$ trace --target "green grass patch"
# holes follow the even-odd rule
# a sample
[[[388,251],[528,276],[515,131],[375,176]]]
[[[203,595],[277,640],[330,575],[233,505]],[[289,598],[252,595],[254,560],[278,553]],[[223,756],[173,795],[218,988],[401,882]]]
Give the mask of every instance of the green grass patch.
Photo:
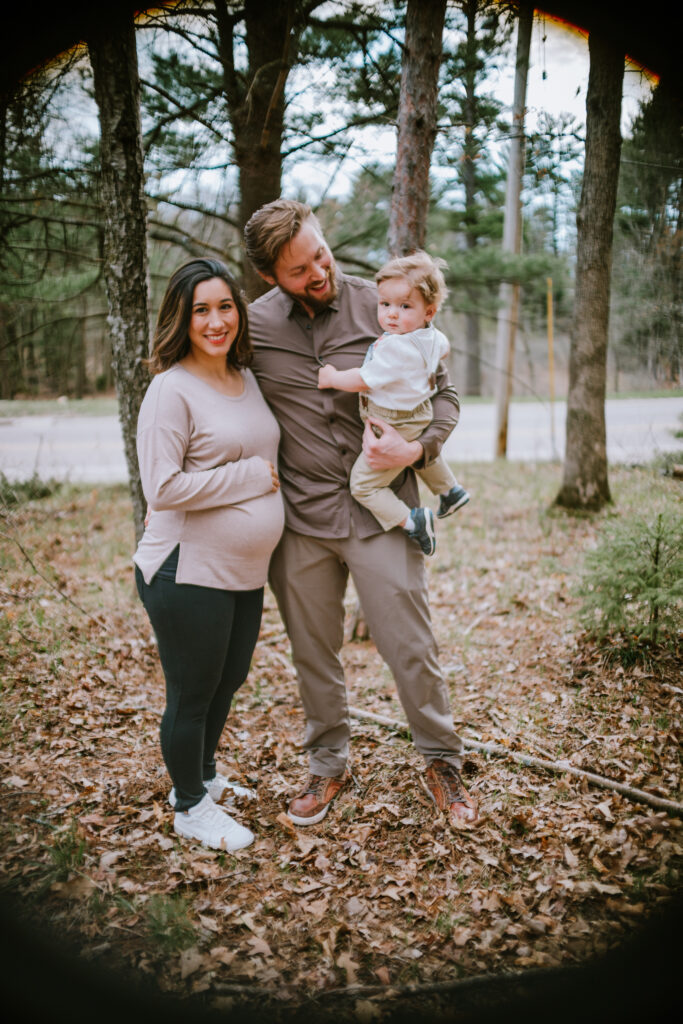
[[[147,931],[150,939],[166,953],[179,952],[192,946],[196,939],[196,930],[190,918],[190,908],[187,900],[179,895],[154,894],[146,904],[144,913]]]
[[[58,491],[61,486],[59,482],[52,480],[41,480],[35,472],[32,477],[24,481],[10,481],[0,470],[0,507],[9,507],[22,504],[29,501],[40,500],[50,496]]]

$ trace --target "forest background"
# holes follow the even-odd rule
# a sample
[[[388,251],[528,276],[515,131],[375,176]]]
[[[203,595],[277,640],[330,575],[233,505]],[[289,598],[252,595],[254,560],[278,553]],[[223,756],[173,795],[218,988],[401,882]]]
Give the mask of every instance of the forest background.
[[[339,1019],[342,1001],[354,1020],[384,1020],[398,1003],[441,1008],[494,996],[498,980],[537,988],[546,972],[604,954],[680,889],[680,485],[653,467],[614,471],[614,504],[595,515],[568,515],[550,507],[559,469],[501,465],[470,470],[477,501],[444,535],[429,571],[434,623],[456,716],[468,745],[467,776],[482,806],[482,826],[455,836],[420,793],[416,763],[391,683],[370,640],[344,644],[343,658],[356,709],[357,785],[315,835],[300,835],[281,811],[301,768],[301,715],[286,637],[270,600],[252,672],[221,749],[229,772],[260,788],[256,808],[239,808],[259,835],[252,853],[233,859],[206,855],[173,839],[156,734],[163,690],[156,649],[130,581],[130,500],[122,489],[8,490],[3,509],[3,751],[2,892],[19,897],[23,917],[77,947],[83,964],[125,971],[119,999],[143,979],[224,1012],[249,1001],[253,1019],[277,1020],[296,1005],[300,1019]],[[273,4],[254,2],[175,5],[140,19],[136,31],[142,81],[151,322],[168,272],[189,255],[219,252],[252,290],[240,247],[247,200],[283,179],[313,202],[342,267],[369,276],[385,256],[392,182],[390,146],[384,161],[355,157],[396,127],[404,4]],[[552,276],[559,345],[571,318],[576,214],[584,137],[580,117],[555,115],[542,132],[529,125],[524,199],[525,245],[516,260],[501,256],[502,196],[510,117],[484,84],[509,60],[514,29],[506,5],[448,4],[427,237],[429,247],[449,260],[451,296],[443,324],[454,339],[456,380],[463,394],[491,393],[492,330],[500,281],[523,284],[521,359],[515,369],[515,389],[544,391],[547,278]],[[25,82],[3,109],[3,373],[12,394],[85,394],[111,387],[98,133],[87,54],[79,48]],[[612,379],[673,388],[679,383],[680,121],[670,95],[657,88],[626,127],[617,213],[611,327]],[[593,578],[618,580],[607,600],[615,629],[598,642],[577,625],[577,582],[585,558],[621,525],[634,526],[625,555],[631,586],[650,583],[633,552],[650,554],[658,588],[628,600],[608,543]],[[555,1010],[602,1020],[624,1006],[609,986],[591,1003],[570,971]],[[276,72],[262,93],[275,103],[260,112],[279,141],[259,162],[250,161],[248,112],[269,66]],[[250,47],[266,7],[268,35],[296,43],[285,69]],[[645,1016],[653,991],[641,958],[629,975],[629,1009]],[[312,194],[286,176],[294,168],[321,168]],[[660,605],[663,543],[669,542],[673,580]],[[651,950],[673,984],[676,945]],[[7,973],[15,982],[37,959],[16,952]],[[638,519],[643,509],[654,516],[654,533]],[[619,616],[645,612],[639,627]],[[349,190],[334,188],[351,166]],[[303,19],[273,21],[284,10]],[[56,981],[44,989],[54,1007]]]
[[[272,35],[289,34],[288,66],[266,82],[266,97],[279,96],[272,113],[277,152],[261,150],[250,136],[245,102],[258,102],[258,61],[264,61],[249,23],[263,6],[183,2],[138,19],[136,37],[140,65],[151,323],[170,272],[187,257],[209,253],[226,259],[252,297],[260,288],[243,259],[241,227],[255,199],[281,180],[283,191],[313,204],[341,267],[370,277],[385,257],[395,151],[404,10],[401,4],[335,2],[277,5],[286,21],[272,26]],[[585,83],[551,111],[532,106],[527,112],[522,255],[511,260],[501,254],[507,147],[510,132],[509,83],[514,61],[513,18],[505,4],[470,0],[448,6],[444,33],[427,236],[430,250],[448,260],[450,295],[440,323],[453,342],[451,371],[462,395],[491,395],[495,387],[495,339],[498,287],[506,279],[523,285],[513,391],[526,396],[566,393],[577,209],[582,177]],[[100,198],[99,128],[88,53],[82,45],[30,78],[4,107],[0,160],[0,227],[3,255],[0,265],[0,398],[108,393],[114,384],[103,267],[103,213]],[[607,384],[613,392],[680,386],[681,318],[680,314],[681,140],[676,104],[641,67],[627,63],[626,90],[634,98],[622,111],[623,145],[615,232]],[[545,65],[549,19],[537,13],[531,62],[550,92],[554,72]],[[549,278],[553,297],[556,381],[550,381],[547,343]],[[223,8],[229,23],[215,16]]]

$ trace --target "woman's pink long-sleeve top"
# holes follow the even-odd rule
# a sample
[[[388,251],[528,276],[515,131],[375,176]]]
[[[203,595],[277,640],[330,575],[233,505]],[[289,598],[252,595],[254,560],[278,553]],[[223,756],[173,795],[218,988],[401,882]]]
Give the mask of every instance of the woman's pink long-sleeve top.
[[[281,494],[273,490],[269,462],[276,466],[280,430],[250,370],[242,371],[244,386],[241,396],[225,396],[177,364],[153,378],[143,401],[138,420],[137,449],[144,495],[153,512],[133,558],[148,583],[177,544],[180,552],[175,582],[234,590],[258,589],[266,582],[269,559],[283,529],[284,517]]]

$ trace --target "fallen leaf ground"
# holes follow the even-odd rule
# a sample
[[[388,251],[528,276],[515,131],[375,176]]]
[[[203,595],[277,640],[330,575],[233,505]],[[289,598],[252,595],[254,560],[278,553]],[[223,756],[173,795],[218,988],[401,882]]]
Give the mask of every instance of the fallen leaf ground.
[[[478,826],[454,833],[436,813],[420,782],[422,765],[410,742],[391,679],[370,641],[348,641],[342,649],[352,707],[400,724],[353,719],[353,784],[322,824],[297,830],[283,812],[306,772],[300,745],[303,724],[286,637],[270,592],[252,670],[225,729],[219,763],[232,778],[258,788],[259,800],[234,812],[258,835],[254,846],[236,855],[216,854],[174,836],[157,737],[164,687],[150,628],[133,588],[130,557],[134,539],[126,489],[72,489],[3,510],[1,528],[0,630],[3,648],[0,861],[1,890],[19,900],[25,917],[76,946],[83,961],[152,980],[160,990],[221,1009],[254,1006],[254,1019],[274,1020],[288,1009],[342,1001],[356,1020],[381,1020],[396,996],[414,985],[426,1001],[456,980],[583,963],[618,944],[681,888],[681,819],[562,772],[550,772],[469,748],[463,773],[482,810]],[[576,626],[574,591],[583,558],[609,517],[682,505],[681,485],[648,469],[612,469],[613,506],[596,516],[572,516],[549,508],[559,485],[559,468],[506,465],[467,467],[471,504],[439,526],[437,555],[428,562],[432,614],[457,726],[463,738],[587,770],[680,802],[681,659],[663,650],[644,667],[608,666]],[[355,597],[348,591],[349,626]]]

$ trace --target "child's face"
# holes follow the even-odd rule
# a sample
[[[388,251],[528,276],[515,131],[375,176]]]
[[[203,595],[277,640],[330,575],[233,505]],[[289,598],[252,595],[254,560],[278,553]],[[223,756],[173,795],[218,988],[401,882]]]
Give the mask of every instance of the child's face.
[[[385,332],[393,334],[404,334],[426,326],[431,320],[436,310],[433,305],[428,305],[421,294],[407,278],[392,278],[378,283],[378,318],[380,325]]]

